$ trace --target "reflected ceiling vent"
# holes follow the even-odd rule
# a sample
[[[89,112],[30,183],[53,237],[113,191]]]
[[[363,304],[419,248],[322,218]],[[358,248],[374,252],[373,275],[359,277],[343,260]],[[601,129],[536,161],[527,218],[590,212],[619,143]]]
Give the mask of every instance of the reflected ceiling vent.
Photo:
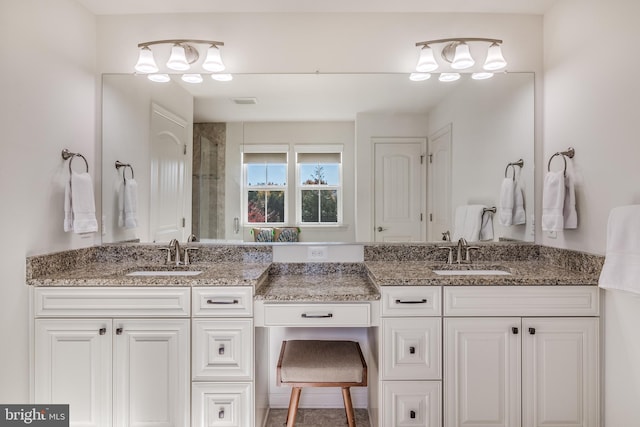
[[[232,100],[235,104],[242,105],[254,105],[258,103],[257,98],[253,97],[241,97],[239,98],[232,98]]]

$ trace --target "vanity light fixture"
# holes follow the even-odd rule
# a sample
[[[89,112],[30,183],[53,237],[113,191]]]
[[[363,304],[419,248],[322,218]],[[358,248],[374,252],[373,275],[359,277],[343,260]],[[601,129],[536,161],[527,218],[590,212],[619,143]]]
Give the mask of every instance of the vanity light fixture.
[[[501,49],[502,40],[486,38],[446,38],[420,42],[416,42],[416,46],[421,47],[418,62],[416,66],[416,72],[421,73],[427,73],[435,71],[442,67],[436,59],[433,46],[441,44],[444,45],[440,51],[441,58],[445,61],[443,65],[450,64],[450,68],[454,70],[467,70],[473,67],[476,63],[471,54],[469,43],[488,43],[487,55],[482,67],[487,73],[477,73],[476,79],[489,78],[493,75],[491,72],[505,68],[507,63],[502,54]],[[447,76],[441,76],[438,80],[445,81],[453,81],[455,73],[448,73],[442,72]]]
[[[431,73],[418,72],[414,72],[410,74],[409,79],[413,81],[422,81],[427,80],[431,77]]]
[[[224,73],[215,73],[210,75],[213,80],[224,82],[225,82],[233,80],[233,78],[232,74]]]
[[[161,74],[156,74],[160,69],[155,61],[151,47],[158,45],[170,45],[171,49],[169,58],[165,66],[173,71],[183,72],[191,70],[193,66],[200,58],[200,54],[195,45],[208,45],[205,58],[201,65],[202,69],[209,72],[219,72],[224,70],[225,66],[222,60],[219,47],[224,46],[223,42],[208,40],[186,39],[171,39],[152,41],[137,44],[140,51],[138,60],[134,68],[138,72],[144,74],[149,74],[149,79],[155,81],[167,81],[165,75]],[[181,80],[191,83],[199,83],[203,81],[201,74],[191,72],[183,75]],[[155,75],[152,79],[151,75]]]
[[[459,73],[453,73],[447,72],[445,73],[441,73],[439,77],[439,81],[444,82],[451,82],[459,80],[461,76],[460,75]]]
[[[150,80],[154,82],[165,83],[170,81],[171,80],[169,75],[165,73],[162,73],[158,74],[148,74],[147,77]]]

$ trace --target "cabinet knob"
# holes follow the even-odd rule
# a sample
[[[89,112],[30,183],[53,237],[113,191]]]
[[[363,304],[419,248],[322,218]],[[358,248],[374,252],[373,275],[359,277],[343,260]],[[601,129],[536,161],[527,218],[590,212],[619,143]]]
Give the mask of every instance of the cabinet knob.
[[[534,328],[529,328],[528,330],[529,334],[534,335],[535,335],[536,331],[536,329]]]
[[[410,412],[410,417],[411,419],[415,419],[416,417],[416,412],[412,410]]]
[[[225,413],[224,409],[220,409],[218,415],[219,419],[224,419],[225,415]]]
[[[122,335],[123,332],[123,328],[121,327],[116,329],[116,334],[118,335]]]
[[[415,354],[416,351],[414,346],[410,346],[409,349],[409,353],[411,354]]]
[[[224,345],[220,345],[219,349],[218,350],[218,354],[220,355],[224,355],[225,351],[225,349]]]
[[[514,334],[518,334],[519,332],[519,328],[517,327],[512,327],[512,333]]]
[[[101,335],[105,335],[106,333],[106,328],[102,327],[104,328],[100,328],[99,330],[99,334]]]

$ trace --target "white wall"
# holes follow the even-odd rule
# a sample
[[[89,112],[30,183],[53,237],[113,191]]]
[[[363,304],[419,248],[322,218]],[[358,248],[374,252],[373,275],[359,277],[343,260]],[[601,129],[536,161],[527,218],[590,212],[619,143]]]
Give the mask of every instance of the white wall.
[[[65,148],[81,153],[87,158],[96,189],[100,188],[99,148],[96,144],[96,92],[99,88],[95,75],[96,18],[72,0],[3,0],[0,4],[0,37],[3,41],[0,63],[2,74],[0,81],[0,128],[2,132],[2,154],[0,158],[0,184],[3,208],[1,214],[3,246],[0,250],[0,342],[0,403],[25,403],[29,401],[29,332],[28,289],[25,283],[25,257],[34,254],[89,246],[100,241],[97,233],[84,237],[62,232],[64,180],[68,178],[67,164],[61,159],[61,150]],[[74,167],[84,168],[82,159],[74,161]],[[99,191],[95,195],[99,203]]]
[[[564,0],[544,17],[545,76],[544,81],[544,160],[548,159],[554,152],[573,146],[577,151],[573,164],[580,180],[576,191],[579,226],[577,230],[560,233],[556,240],[544,235],[540,243],[604,255],[606,240],[606,224],[609,211],[615,206],[640,203],[640,170],[637,163],[640,156],[638,140],[638,113],[640,109],[640,82],[637,71],[640,67],[637,44],[640,37],[640,3],[635,0]],[[640,426],[640,364],[640,297],[616,291],[606,291],[604,309],[604,401],[605,425],[609,427]]]
[[[102,142],[104,149],[102,154],[103,182],[102,202],[104,223],[103,242],[119,242],[138,238],[143,242],[153,241],[150,231],[150,157],[151,149],[150,142],[151,104],[155,103],[187,121],[189,157],[192,153],[193,143],[193,96],[178,84],[160,84],[152,82],[141,76],[136,77],[128,75],[109,75],[103,77],[103,91]],[[122,180],[122,172],[115,169],[116,159],[132,165],[138,185],[138,227],[133,229],[124,229],[117,226],[118,216],[117,189]],[[186,228],[190,230],[191,215],[188,215]],[[130,171],[126,170],[126,177],[131,178]],[[189,174],[191,161],[187,161]],[[192,196],[188,194],[189,201]]]

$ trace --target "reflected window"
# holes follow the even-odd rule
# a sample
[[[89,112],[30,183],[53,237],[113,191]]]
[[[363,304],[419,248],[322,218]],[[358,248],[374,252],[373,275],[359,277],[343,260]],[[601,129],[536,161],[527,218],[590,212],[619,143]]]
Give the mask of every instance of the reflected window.
[[[243,153],[244,170],[245,222],[249,224],[282,224],[286,223],[287,189],[287,153]]]
[[[304,152],[297,153],[296,178],[297,195],[296,199],[297,221],[300,224],[336,225],[342,223],[342,204],[341,200],[342,190],[342,170],[341,153],[315,153]]]

